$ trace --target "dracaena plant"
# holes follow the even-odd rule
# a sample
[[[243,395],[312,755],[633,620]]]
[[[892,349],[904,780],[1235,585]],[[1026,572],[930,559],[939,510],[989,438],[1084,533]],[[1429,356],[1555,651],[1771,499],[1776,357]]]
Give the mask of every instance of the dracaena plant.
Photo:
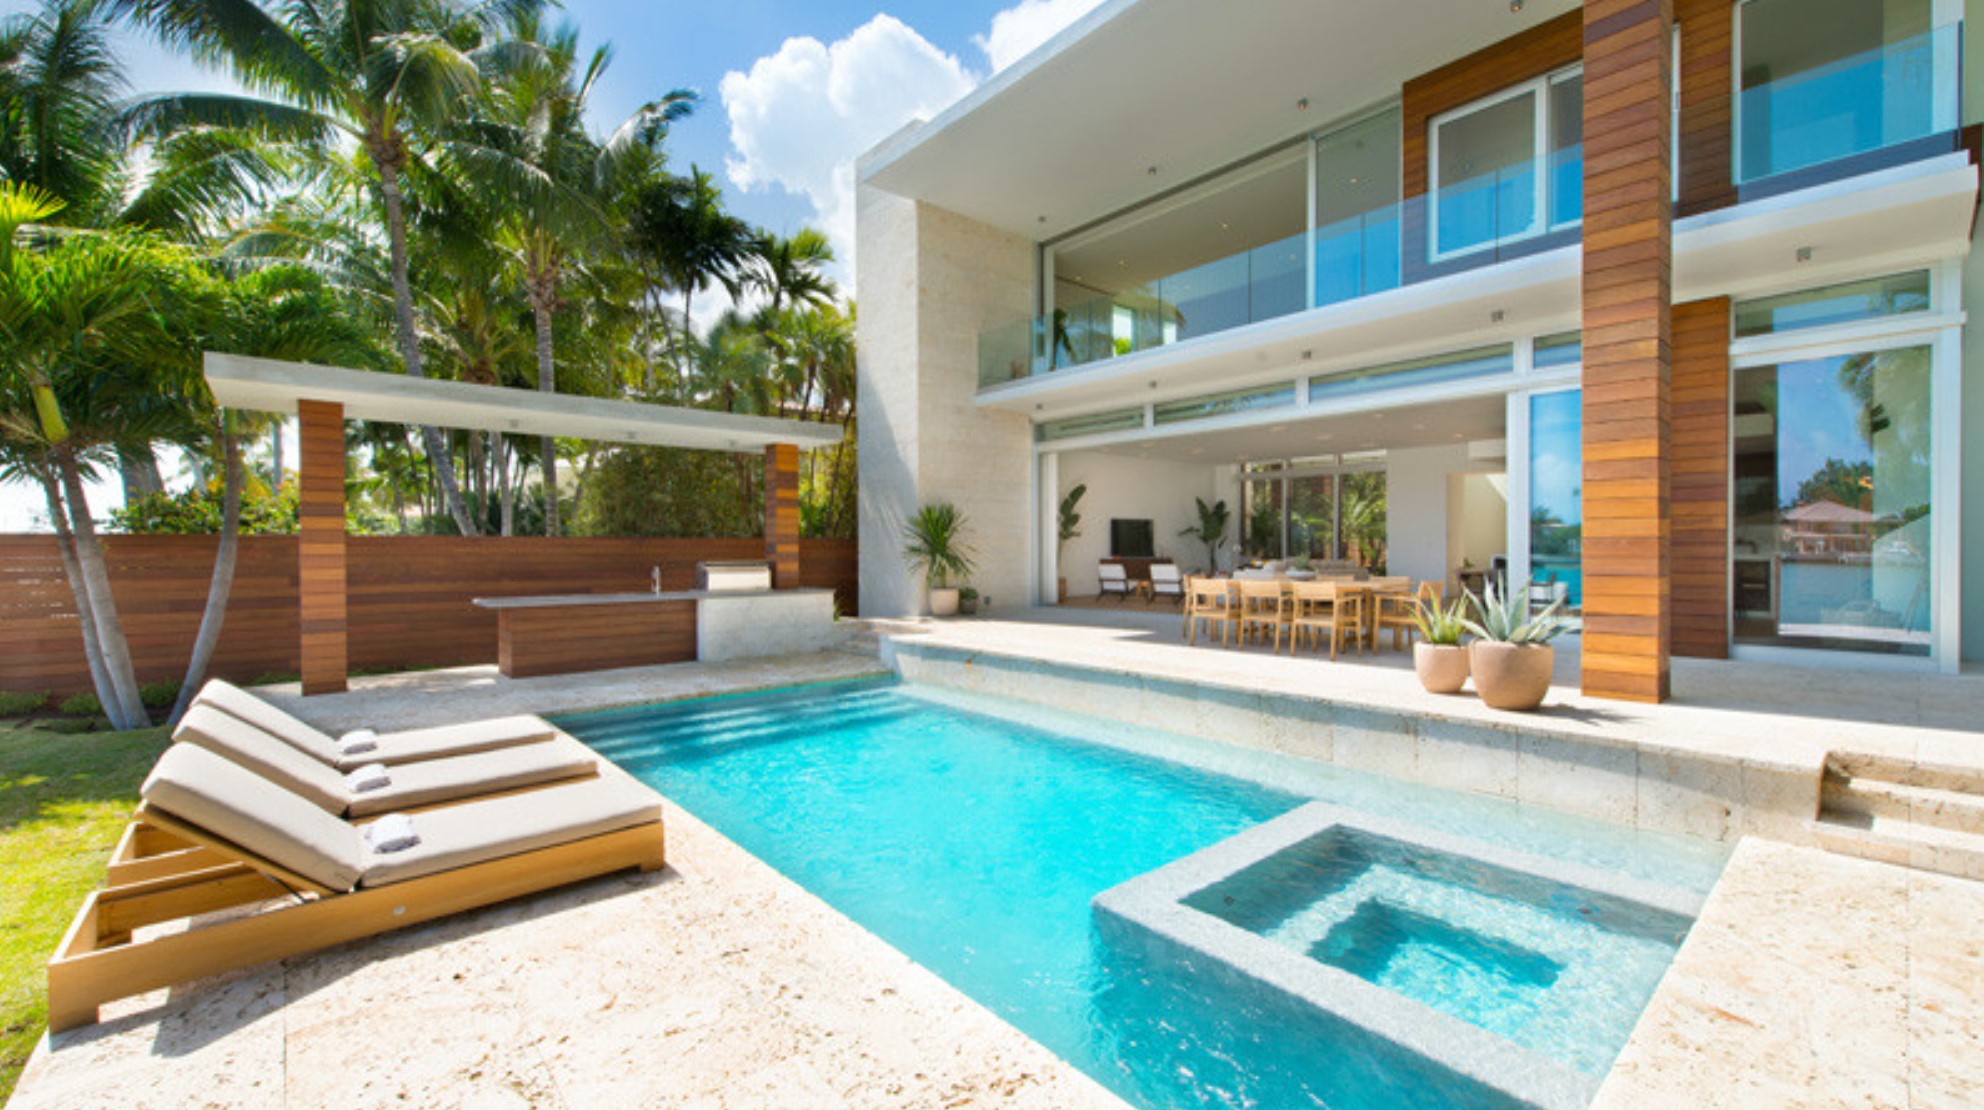
[[[1461,622],[1465,628],[1483,641],[1521,645],[1545,645],[1570,628],[1570,622],[1558,614],[1562,601],[1555,601],[1534,616],[1529,613],[1526,592],[1504,595],[1490,582],[1480,597],[1469,593],[1468,599],[1478,616],[1478,620]]]
[[[1424,642],[1433,645],[1458,645],[1469,629],[1465,616],[1465,603],[1458,600],[1447,606],[1423,597],[1417,604],[1413,617]]]

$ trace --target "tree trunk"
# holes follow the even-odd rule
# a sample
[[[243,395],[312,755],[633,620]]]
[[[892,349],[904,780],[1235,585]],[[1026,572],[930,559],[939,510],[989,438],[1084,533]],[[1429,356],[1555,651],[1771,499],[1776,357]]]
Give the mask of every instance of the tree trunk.
[[[682,394],[680,403],[685,406],[692,405],[693,355],[693,327],[690,314],[693,289],[693,284],[685,284],[683,291],[684,305],[682,324],[681,353],[680,362],[681,366]]]
[[[129,506],[145,496],[164,492],[164,482],[155,456],[148,446],[137,450],[119,449],[117,453],[125,503]]]
[[[538,385],[541,392],[549,394],[556,392],[553,346],[552,316],[556,298],[555,262],[547,262],[535,268],[532,276],[530,297],[535,324],[538,368]],[[540,445],[545,514],[545,535],[557,536],[560,531],[558,492],[556,481],[557,462],[555,440],[550,436],[542,436]]]
[[[223,414],[224,497],[221,529],[209,591],[198,632],[194,642],[185,678],[167,722],[175,727],[186,712],[204,681],[221,632],[236,570],[239,542],[239,525],[243,480],[241,455],[232,412]]]
[[[506,438],[499,433],[494,446],[501,507],[500,527],[502,536],[509,537],[514,534],[514,516],[515,500]]]
[[[272,459],[271,464],[271,490],[279,490],[283,483],[285,471],[284,456],[284,431],[285,421],[279,416],[272,422],[271,433]],[[177,711],[173,720],[177,721]]]
[[[119,732],[148,726],[150,722],[142,703],[137,678],[117,611],[106,566],[90,514],[80,472],[72,455],[66,450],[59,453],[56,461],[62,475],[70,523],[73,530],[77,556],[98,636],[100,653],[111,688],[112,698],[103,702],[106,714]]]
[[[374,159],[380,174],[382,196],[387,215],[392,282],[401,351],[407,375],[417,378],[424,378],[417,326],[414,317],[407,258],[405,222],[397,170],[390,160]],[[420,432],[448,511],[463,536],[480,534],[467,510],[455,477],[451,454],[446,441],[435,428],[422,426]]]
[[[82,572],[57,481],[51,474],[38,474],[43,486],[58,547],[77,613],[93,688],[101,704],[110,706],[116,698],[104,663],[93,613],[83,579]]]

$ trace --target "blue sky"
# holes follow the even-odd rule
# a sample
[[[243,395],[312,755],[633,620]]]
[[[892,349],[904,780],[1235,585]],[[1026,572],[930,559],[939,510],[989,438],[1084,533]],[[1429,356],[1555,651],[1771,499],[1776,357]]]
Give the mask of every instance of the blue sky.
[[[696,89],[704,99],[694,115],[676,127],[667,146],[676,169],[698,164],[723,185],[733,211],[755,224],[786,235],[809,224],[828,232],[840,257],[834,275],[849,286],[852,275],[852,159],[914,118],[927,118],[1097,5],[1101,0],[904,0],[882,7],[874,0],[565,0],[563,16],[579,25],[585,50],[610,40],[615,59],[594,96],[594,131],[604,134],[641,104],[677,87]],[[230,88],[231,82],[132,33],[123,41],[134,93]],[[0,487],[0,533],[42,528],[37,499],[22,487]],[[119,502],[114,486],[93,492],[91,505],[100,518]],[[725,307],[719,296],[699,297],[696,316],[705,321]],[[37,8],[27,0],[0,0],[0,18]]]

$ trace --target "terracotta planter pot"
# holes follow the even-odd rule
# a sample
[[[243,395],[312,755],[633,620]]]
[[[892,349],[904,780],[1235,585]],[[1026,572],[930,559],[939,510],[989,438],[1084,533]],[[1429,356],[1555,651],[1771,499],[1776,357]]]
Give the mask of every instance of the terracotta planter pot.
[[[929,607],[932,615],[938,617],[949,617],[957,614],[960,606],[960,592],[958,588],[930,588],[929,593]]]
[[[1414,644],[1414,668],[1424,689],[1436,694],[1454,694],[1462,690],[1470,674],[1469,648],[1465,645],[1442,645],[1430,644],[1422,641]]]
[[[1471,674],[1480,699],[1492,708],[1517,711],[1530,711],[1540,706],[1549,689],[1554,667],[1554,648],[1548,645],[1522,645],[1483,641],[1477,641],[1469,645]]]

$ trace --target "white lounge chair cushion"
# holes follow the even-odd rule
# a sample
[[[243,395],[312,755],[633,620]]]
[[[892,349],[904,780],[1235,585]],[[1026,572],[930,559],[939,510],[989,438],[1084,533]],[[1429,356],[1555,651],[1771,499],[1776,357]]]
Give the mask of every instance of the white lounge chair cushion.
[[[262,778],[250,770],[196,744],[179,743],[164,753],[140,790],[148,806],[334,891],[349,891],[356,885],[368,855],[359,830],[303,797]]]
[[[353,794],[342,774],[256,726],[210,705],[194,704],[173,734],[175,741],[196,745],[223,757],[304,798],[330,814],[344,814]]]
[[[595,779],[425,812],[412,816],[419,843],[392,853],[368,852],[359,885],[375,888],[658,821],[661,815],[661,799],[655,792],[608,765]]]
[[[357,745],[346,750],[339,741],[259,697],[220,679],[209,680],[194,701],[195,705],[209,705],[253,725],[327,765],[346,771],[374,762],[391,765],[483,751],[553,738],[559,732],[540,716],[519,715],[373,735],[375,747],[362,750]]]
[[[441,803],[472,800],[485,795],[593,775],[601,763],[589,748],[572,737],[561,734],[552,739],[458,757],[417,762],[388,767],[389,782],[381,788],[350,795],[345,812],[353,818]]]

